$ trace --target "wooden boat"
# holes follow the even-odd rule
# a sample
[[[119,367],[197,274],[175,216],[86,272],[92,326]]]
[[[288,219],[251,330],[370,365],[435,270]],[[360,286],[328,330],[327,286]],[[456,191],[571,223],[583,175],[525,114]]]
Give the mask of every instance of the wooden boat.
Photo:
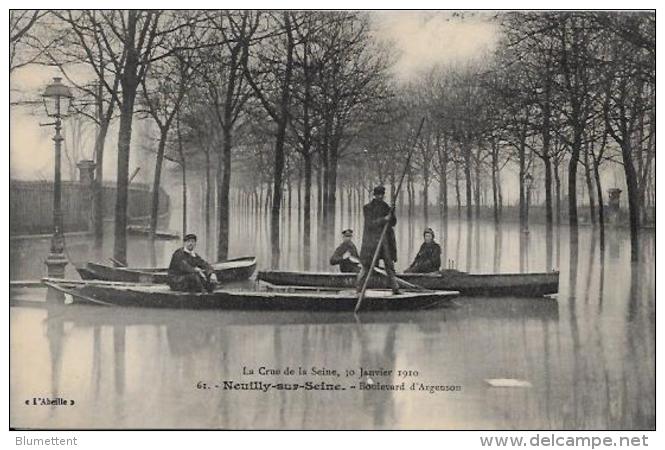
[[[95,280],[125,282],[144,283],[153,283],[158,284],[167,282],[167,268],[146,268],[116,267],[90,262],[88,262],[85,267],[75,267],[82,279],[87,280]],[[254,272],[256,268],[256,257],[241,257],[216,263],[212,265],[220,282],[239,281],[248,279]]]
[[[332,292],[306,291],[290,292],[284,290],[262,291],[219,289],[211,293],[192,293],[172,291],[166,285],[158,284],[124,283],[97,281],[87,281],[46,278],[41,281],[47,286],[72,297],[74,303],[85,303],[109,306],[186,309],[264,310],[269,311],[285,310],[304,311],[354,311],[358,295],[352,290],[343,290]],[[389,290],[369,290],[362,309],[379,311],[424,309],[449,304],[450,300],[458,296],[459,292],[438,291],[416,292],[404,292],[394,296]]]
[[[437,273],[421,274],[396,274],[403,280],[421,287],[434,290],[448,290],[459,291],[462,296],[504,296],[537,297],[558,292],[559,272],[482,274],[477,274],[451,270],[445,270]],[[295,285],[315,287],[350,288],[356,285],[356,274],[323,272],[267,271],[258,271],[257,280],[268,282],[275,285]],[[388,288],[386,277],[374,274],[370,280],[370,288]]]
[[[127,228],[127,233],[131,235],[150,236],[150,228],[146,226],[134,225],[128,225]],[[155,239],[171,240],[175,240],[180,239],[180,235],[178,233],[169,231],[156,230],[155,235]]]
[[[455,321],[468,320],[506,321],[520,321],[531,319],[546,322],[557,321],[559,317],[557,301],[534,301],[524,298],[501,298],[494,302],[488,302],[478,298],[469,297],[456,299],[452,302],[443,302],[441,307],[418,310],[386,311],[375,311],[370,314],[361,314],[355,317],[350,312],[302,311],[276,311],[266,315],[263,311],[221,310],[208,310],[203,314],[196,310],[168,309],[146,309],[138,311],[137,308],[126,309],[123,314],[118,314],[117,308],[101,308],[95,305],[80,303],[62,305],[44,302],[16,302],[10,296],[10,305],[14,307],[39,308],[47,310],[51,320],[62,319],[78,327],[151,325],[172,327],[185,326],[189,332],[194,333],[196,329],[201,331],[227,326],[328,324],[346,324],[358,321],[364,324],[417,324],[424,327],[445,326]]]

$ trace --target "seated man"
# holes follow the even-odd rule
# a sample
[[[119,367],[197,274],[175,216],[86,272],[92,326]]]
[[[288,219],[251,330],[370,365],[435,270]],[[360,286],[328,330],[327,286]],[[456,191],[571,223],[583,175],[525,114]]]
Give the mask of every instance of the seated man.
[[[434,242],[434,231],[430,228],[426,228],[424,232],[424,242],[421,246],[417,255],[414,261],[404,273],[424,273],[435,272],[439,270],[441,263],[441,248],[438,243]]]
[[[197,241],[196,235],[192,234],[187,234],[184,238],[184,246],[176,250],[173,255],[168,270],[168,285],[173,290],[191,292],[202,292],[206,290],[211,293],[215,288],[217,283],[217,279],[212,267],[202,258],[193,252]]]
[[[342,232],[343,237],[343,241],[337,248],[330,259],[330,265],[340,265],[340,271],[344,273],[356,273],[360,271],[359,262],[359,255],[356,247],[352,241],[353,233],[352,229],[347,229]],[[350,259],[355,259],[355,262]]]

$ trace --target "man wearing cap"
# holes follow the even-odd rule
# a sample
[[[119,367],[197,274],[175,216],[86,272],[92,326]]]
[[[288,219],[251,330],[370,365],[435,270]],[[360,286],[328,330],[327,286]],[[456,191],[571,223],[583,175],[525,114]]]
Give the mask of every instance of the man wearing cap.
[[[359,260],[359,255],[356,247],[352,240],[353,236],[353,232],[351,229],[347,229],[342,232],[343,240],[341,244],[337,248],[330,259],[330,265],[339,265],[341,273],[356,273],[360,271],[357,262],[352,261],[352,259]]]
[[[393,227],[397,224],[393,209],[384,201],[385,191],[384,186],[376,186],[373,191],[374,199],[363,207],[364,222],[363,235],[360,256],[362,267],[357,280],[357,291],[361,290],[369,271],[370,266],[384,227],[387,223],[388,225],[376,263],[382,258],[384,265],[393,293],[398,294],[399,290],[394,268],[394,264],[397,260],[396,242]]]
[[[407,273],[424,273],[435,272],[439,270],[441,263],[441,248],[439,244],[434,241],[434,231],[430,228],[426,228],[423,233],[424,241],[419,250],[412,264],[404,271]]]
[[[217,283],[217,279],[213,269],[206,261],[194,252],[197,240],[196,234],[187,234],[184,238],[184,246],[176,250],[172,256],[168,271],[168,283],[170,288],[177,291],[196,292],[204,292],[204,290],[211,292],[215,289]]]

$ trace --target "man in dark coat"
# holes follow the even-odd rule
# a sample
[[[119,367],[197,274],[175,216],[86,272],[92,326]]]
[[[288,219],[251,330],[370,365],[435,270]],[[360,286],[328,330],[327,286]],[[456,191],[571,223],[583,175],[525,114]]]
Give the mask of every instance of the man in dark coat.
[[[334,252],[330,259],[330,265],[339,265],[341,273],[356,273],[360,271],[360,268],[357,263],[352,261],[353,257],[357,262],[360,258],[356,247],[352,240],[353,236],[353,232],[351,229],[347,229],[342,232],[343,240]]]
[[[363,285],[380,239],[381,234],[385,225],[389,223],[376,263],[380,260],[384,260],[384,265],[393,293],[399,293],[398,285],[395,274],[394,264],[397,260],[396,242],[393,227],[397,224],[393,209],[384,201],[385,189],[382,185],[373,189],[374,199],[363,207],[364,221],[363,235],[360,256],[362,267],[357,280],[357,290],[361,291]]]
[[[424,273],[435,272],[439,270],[441,263],[441,247],[434,240],[434,231],[430,228],[426,228],[423,234],[424,240],[414,261],[405,272],[408,273]]]
[[[170,288],[177,291],[196,292],[202,292],[205,290],[211,293],[215,288],[217,283],[217,279],[213,269],[206,261],[194,252],[197,240],[196,234],[187,234],[184,238],[184,246],[175,251],[171,259],[168,271],[168,283]]]

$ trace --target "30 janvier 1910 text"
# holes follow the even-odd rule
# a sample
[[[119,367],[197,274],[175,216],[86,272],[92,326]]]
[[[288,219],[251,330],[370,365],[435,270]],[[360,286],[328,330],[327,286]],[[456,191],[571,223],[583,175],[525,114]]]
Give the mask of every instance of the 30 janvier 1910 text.
[[[241,374],[245,376],[311,376],[334,377],[356,377],[360,378],[369,377],[395,377],[401,379],[412,377],[417,377],[420,375],[418,370],[408,369],[402,369],[370,368],[361,367],[349,369],[349,368],[342,369],[322,367],[317,366],[305,367],[300,366],[296,367],[273,368],[262,366],[256,368],[243,366]]]

